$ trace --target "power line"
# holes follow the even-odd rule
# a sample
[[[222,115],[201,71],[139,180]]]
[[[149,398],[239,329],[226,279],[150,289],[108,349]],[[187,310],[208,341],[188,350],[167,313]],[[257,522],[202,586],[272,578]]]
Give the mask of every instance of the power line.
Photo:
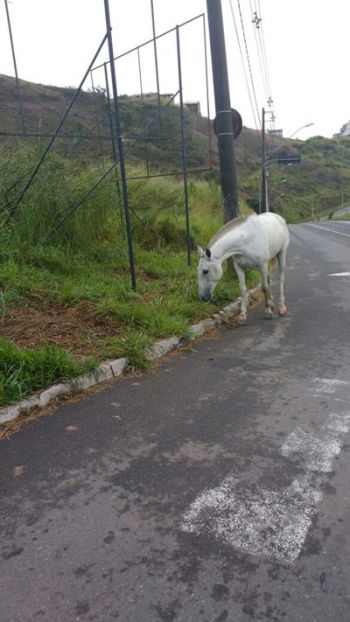
[[[257,121],[253,102],[248,78],[245,66],[244,58],[240,40],[236,21],[234,13],[232,4],[232,0],[230,0],[230,8],[235,30],[242,63],[246,84],[252,112],[256,129],[258,129],[258,125]]]
[[[250,77],[252,87],[253,97],[255,104],[257,115],[259,121],[259,125],[261,125],[260,115],[259,108],[257,100],[256,91],[253,76],[250,58],[245,30],[242,12],[241,7],[240,0],[237,0],[241,24],[246,53],[247,61]]]
[[[254,31],[258,33],[257,36],[259,40],[261,57],[262,57],[263,73],[267,90],[267,102],[270,108],[272,108],[271,113],[274,121],[273,101],[271,83],[269,72],[269,66],[267,58],[266,49],[262,16],[260,4],[260,0],[254,0],[255,9],[254,13],[251,6],[253,20],[252,20],[255,25]]]
[[[264,60],[264,65],[266,73],[268,87],[270,95],[272,95],[271,84],[269,73],[269,68],[267,58],[265,41],[264,34],[264,30],[263,21],[261,17],[261,15],[260,0],[258,0],[258,7],[260,18],[261,23],[258,34],[259,34],[259,38],[261,41],[261,47]]]
[[[266,102],[269,98],[268,78],[264,64],[264,60],[261,47],[260,26],[262,20],[258,16],[257,12],[253,10],[251,0],[249,0],[250,8],[253,19],[252,19],[254,34],[255,41],[258,59],[259,60],[260,70],[262,78],[263,87],[265,91]]]

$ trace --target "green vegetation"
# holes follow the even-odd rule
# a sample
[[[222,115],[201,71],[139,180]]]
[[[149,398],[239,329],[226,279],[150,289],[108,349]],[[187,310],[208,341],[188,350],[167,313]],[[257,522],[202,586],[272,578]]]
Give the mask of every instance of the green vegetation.
[[[346,137],[331,139],[316,136],[305,141],[286,140],[281,145],[280,153],[284,152],[290,154],[301,153],[301,163],[289,166],[279,164],[275,162],[269,165],[269,176],[268,180],[270,205],[274,210],[283,215],[289,223],[296,223],[326,215],[341,207],[342,201],[350,204],[350,137]],[[259,193],[257,173],[246,176],[242,182],[242,190],[247,198],[255,200]]]
[[[46,345],[40,348],[27,348],[21,349],[17,347],[10,341],[0,338],[0,406],[28,395],[34,390],[43,388],[57,381],[64,381],[78,376],[88,370],[92,370],[96,365],[93,360],[80,365],[66,353],[56,346],[52,345]]]
[[[348,212],[349,213],[344,213],[344,214],[340,216],[336,216],[332,217],[332,220],[350,220],[350,213]]]
[[[74,141],[60,137],[15,212],[11,211],[45,145],[39,141],[14,139],[3,142],[0,150],[0,404],[11,402],[53,382],[73,377],[104,359],[126,355],[133,370],[147,366],[145,352],[154,340],[176,334],[188,338],[190,324],[215,312],[238,295],[238,285],[235,276],[226,274],[218,286],[212,304],[197,300],[196,244],[204,246],[222,224],[222,207],[218,180],[216,143],[212,148],[214,170],[191,176],[189,182],[192,265],[187,267],[182,176],[140,179],[146,172],[146,160],[150,174],[181,171],[179,111],[176,105],[165,106],[162,115],[163,136],[159,136],[157,105],[151,97],[143,105],[139,98],[121,97],[120,107],[129,182],[128,187],[137,277],[137,292],[131,289],[120,183],[115,172],[111,172],[91,191],[111,165],[111,151],[106,100],[102,92],[81,94],[64,130],[79,135]],[[315,137],[304,142],[277,138],[268,148],[302,155],[301,163],[290,167],[272,163],[269,167],[270,205],[291,223],[329,214],[339,207],[342,200],[350,203],[350,138],[329,139]],[[73,91],[23,83],[26,94],[26,130],[52,132]],[[257,207],[259,194],[260,138],[257,132],[245,128],[236,143],[241,214]],[[185,119],[188,165],[191,169],[208,166],[208,120],[186,112]],[[0,75],[3,97],[0,107],[3,127],[16,132],[18,121],[12,103],[15,96],[15,82]],[[92,142],[86,141],[86,135],[98,126],[102,138]],[[250,273],[249,286],[256,284],[257,274]],[[134,141],[143,132],[148,141]]]
[[[198,301],[196,272],[197,262],[196,244],[205,245],[222,224],[220,191],[215,183],[198,178],[189,181],[191,231],[193,250],[192,265],[188,268],[185,240],[185,222],[182,181],[174,179],[131,180],[129,185],[138,291],[133,291],[130,285],[127,248],[121,211],[121,202],[113,173],[99,188],[48,240],[47,233],[55,222],[89,190],[97,172],[91,164],[80,170],[79,161],[74,168],[59,156],[50,156],[43,166],[35,182],[8,223],[3,219],[0,234],[0,323],[2,338],[2,403],[10,402],[50,383],[75,376],[92,364],[91,359],[98,361],[113,357],[128,356],[130,369],[139,369],[146,366],[145,351],[156,339],[176,334],[189,339],[189,325],[202,317],[209,316],[238,295],[238,285],[234,275],[226,275],[218,287],[213,304]],[[7,171],[11,173],[11,180],[21,178],[23,167],[32,154],[21,151],[0,159],[0,169],[5,188]],[[252,273],[249,283],[255,283],[256,277]]]

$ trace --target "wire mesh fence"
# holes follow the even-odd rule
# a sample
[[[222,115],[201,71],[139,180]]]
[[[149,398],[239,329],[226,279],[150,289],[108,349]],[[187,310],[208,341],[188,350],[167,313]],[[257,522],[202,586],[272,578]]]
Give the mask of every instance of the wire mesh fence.
[[[212,165],[211,129],[209,120],[208,71],[205,37],[205,19],[203,14],[161,34],[117,57],[111,54],[111,30],[107,20],[107,30],[84,74],[77,89],[48,87],[8,79],[7,87],[13,90],[14,100],[21,96],[20,106],[7,117],[6,127],[0,127],[0,226],[15,229],[33,243],[46,243],[50,240],[69,239],[72,243],[81,235],[84,244],[87,230],[100,231],[101,235],[108,235],[112,211],[117,226],[126,228],[132,284],[136,286],[132,247],[133,243],[130,210],[140,222],[145,205],[133,204],[133,191],[129,188],[138,180],[174,176],[183,180],[183,209],[186,215],[186,238],[188,262],[190,262],[190,225],[188,199],[188,175],[209,170]],[[186,103],[186,85],[195,67],[201,76],[207,104],[206,119],[201,116],[198,102]],[[194,28],[201,34],[202,44],[190,58],[183,51],[183,42],[192,37]],[[106,18],[110,7],[105,0]]]

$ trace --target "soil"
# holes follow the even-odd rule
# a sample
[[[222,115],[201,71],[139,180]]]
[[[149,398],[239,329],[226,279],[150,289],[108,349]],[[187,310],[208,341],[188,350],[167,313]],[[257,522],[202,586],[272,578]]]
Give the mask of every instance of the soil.
[[[0,335],[5,338],[14,340],[16,344],[22,347],[28,347],[41,346],[48,343],[57,345],[78,358],[89,356],[96,356],[101,354],[101,346],[104,339],[118,334],[118,326],[116,321],[105,317],[97,317],[95,307],[87,302],[81,302],[73,306],[56,305],[51,303],[39,308],[34,306],[20,307],[14,307],[8,310],[4,317],[0,318]]]

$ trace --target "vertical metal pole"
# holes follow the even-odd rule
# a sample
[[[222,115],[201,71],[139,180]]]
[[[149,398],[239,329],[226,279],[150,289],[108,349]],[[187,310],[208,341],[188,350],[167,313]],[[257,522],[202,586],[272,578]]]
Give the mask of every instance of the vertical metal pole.
[[[102,167],[104,173],[105,171],[105,166],[103,154],[103,150],[101,137],[101,133],[100,116],[97,103],[94,106],[96,117],[97,115],[97,131],[98,141],[99,145],[100,157],[102,161]],[[96,97],[96,101],[97,101],[98,93],[96,89],[95,88],[93,76],[93,73],[94,72],[90,71],[90,75],[92,91],[94,96]]]
[[[265,110],[263,107],[262,112],[262,160],[261,183],[261,197],[260,212],[263,213],[269,211],[268,208],[267,180],[267,175],[266,152],[266,145],[265,122]]]
[[[182,162],[184,186],[185,209],[186,225],[186,233],[187,255],[188,265],[191,265],[191,247],[190,230],[189,215],[188,192],[187,163],[186,145],[185,141],[184,122],[183,90],[182,83],[182,73],[181,58],[180,39],[179,26],[176,26],[177,57],[178,67],[179,94],[180,102],[180,113],[181,135]]]
[[[106,91],[108,111],[109,124],[111,137],[112,151],[113,162],[116,163],[117,161],[117,157],[115,139],[114,131],[113,126],[113,121],[111,103],[109,85],[108,75],[107,68],[107,63],[104,63],[104,71],[105,77]],[[118,193],[119,195],[119,188]]]
[[[225,44],[221,0],[207,0],[207,6],[214,87],[216,114],[216,122],[220,165],[221,185],[223,197],[224,222],[239,216],[237,177],[235,157],[233,123],[232,118]]]
[[[13,60],[15,74],[17,91],[19,107],[19,111],[21,119],[22,131],[24,135],[25,132],[24,116],[23,109],[22,100],[20,87],[19,82],[18,74],[17,65],[14,46],[12,31],[10,17],[8,6],[8,2],[9,1],[5,0],[5,6],[7,18],[9,32],[11,48]]]
[[[114,56],[112,34],[109,6],[109,0],[104,0],[105,14],[107,33],[110,66],[112,85],[112,89],[114,104],[114,110],[115,126],[118,140],[118,144],[120,165],[122,189],[124,202],[124,209],[127,235],[128,249],[130,269],[132,288],[136,290],[136,279],[134,257],[132,239],[131,221],[128,200],[128,194],[126,176],[125,164],[123,144],[121,133],[119,107],[116,75],[114,61]]]
[[[143,136],[145,139],[146,127],[145,121],[144,98],[143,90],[142,75],[141,63],[140,54],[140,50],[141,49],[137,48],[139,74],[140,88],[142,107],[142,120],[143,132]],[[146,163],[147,177],[149,177],[149,170],[148,149],[146,141],[145,143],[145,149]]]
[[[207,45],[206,38],[206,27],[205,16],[203,13],[203,30],[204,46],[205,68],[206,97],[207,110],[208,126],[208,140],[209,160],[208,164],[210,169],[212,168],[212,126],[210,118],[209,88],[208,65]]]
[[[118,161],[115,139],[115,135],[113,125],[113,119],[111,103],[110,94],[108,75],[107,68],[107,63],[104,63],[104,69],[106,89],[107,102],[108,110],[108,114],[110,130],[112,149],[112,159],[115,165]],[[118,200],[119,202],[121,198],[121,193],[117,166],[115,166],[115,172],[117,190]],[[120,209],[121,221],[123,224],[123,216],[122,209]]]
[[[157,89],[158,109],[159,123],[160,131],[162,130],[161,107],[160,93],[159,72],[158,63],[157,44],[156,37],[155,24],[154,7],[153,0],[151,0],[151,5],[152,25],[153,37],[154,51],[155,65],[156,77]]]

